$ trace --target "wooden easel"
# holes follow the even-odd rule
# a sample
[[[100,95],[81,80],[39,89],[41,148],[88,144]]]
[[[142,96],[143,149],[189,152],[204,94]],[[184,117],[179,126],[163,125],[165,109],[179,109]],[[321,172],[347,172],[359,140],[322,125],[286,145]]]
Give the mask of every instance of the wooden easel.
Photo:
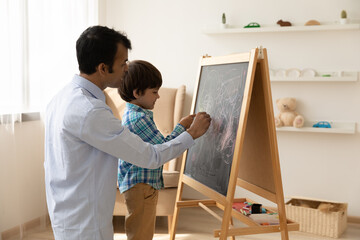
[[[214,237],[224,240],[230,236],[234,240],[236,235],[242,235],[277,232],[281,232],[281,240],[288,240],[288,231],[299,229],[299,225],[286,219],[282,184],[274,119],[266,49],[256,48],[249,53],[237,54],[221,57],[203,57],[201,61],[198,82],[195,88],[191,112],[194,113],[198,95],[201,87],[199,83],[202,76],[202,66],[226,66],[223,64],[242,63],[248,63],[246,79],[243,94],[240,113],[236,135],[236,139],[228,182],[226,194],[220,193],[208,184],[194,178],[185,172],[190,149],[184,156],[180,176],[175,208],[170,235],[170,239],[174,240],[179,211],[184,207],[201,207],[222,222],[221,229],[214,230]],[[250,201],[246,199],[234,199],[236,186],[239,186],[269,200],[277,205],[277,211],[279,218],[279,225],[273,225],[263,226],[232,208],[234,202]],[[182,200],[182,195],[184,184],[210,198],[202,200]],[[239,228],[230,228],[233,216],[249,227]],[[220,216],[209,208],[209,206],[215,206],[223,210],[223,216]]]

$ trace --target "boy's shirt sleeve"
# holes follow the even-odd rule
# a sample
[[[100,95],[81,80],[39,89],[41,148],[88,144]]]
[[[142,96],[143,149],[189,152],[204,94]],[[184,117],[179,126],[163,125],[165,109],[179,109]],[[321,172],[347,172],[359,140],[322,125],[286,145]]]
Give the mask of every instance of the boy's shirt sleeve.
[[[138,118],[136,122],[133,126],[133,132],[137,134],[143,141],[148,142],[152,144],[160,144],[171,140],[175,138],[185,131],[185,129],[182,125],[178,124],[176,126],[170,135],[164,137],[161,133],[157,128],[152,118],[146,114],[142,114],[142,116]]]

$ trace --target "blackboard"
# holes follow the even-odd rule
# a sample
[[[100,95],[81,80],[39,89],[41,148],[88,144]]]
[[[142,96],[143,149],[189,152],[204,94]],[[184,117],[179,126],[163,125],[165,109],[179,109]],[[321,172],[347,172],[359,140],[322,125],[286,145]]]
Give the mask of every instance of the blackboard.
[[[196,140],[194,146],[190,148],[186,156],[186,160],[184,174],[209,187],[219,193],[226,196],[227,192],[236,139],[236,134],[238,128],[249,64],[248,62],[235,63],[203,66],[201,68],[195,105],[194,113],[206,111],[212,118],[212,122],[206,134]]]

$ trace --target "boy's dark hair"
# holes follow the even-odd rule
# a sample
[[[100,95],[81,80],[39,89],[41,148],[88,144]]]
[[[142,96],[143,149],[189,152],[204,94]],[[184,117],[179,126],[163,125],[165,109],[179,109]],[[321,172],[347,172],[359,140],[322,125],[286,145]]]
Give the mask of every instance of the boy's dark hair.
[[[128,49],[131,49],[131,43],[125,34],[119,32],[104,26],[93,26],[88,28],[81,34],[76,43],[77,58],[79,66],[80,73],[91,74],[96,72],[96,68],[101,62],[109,66],[109,72],[112,73],[112,68],[117,50],[117,44],[119,43]]]
[[[125,75],[118,90],[121,97],[124,101],[129,102],[136,99],[133,94],[133,92],[135,89],[139,95],[143,94],[146,89],[151,88],[160,88],[162,84],[162,78],[161,74],[157,68],[150,63],[142,60],[134,60],[129,63],[128,67],[128,71]]]

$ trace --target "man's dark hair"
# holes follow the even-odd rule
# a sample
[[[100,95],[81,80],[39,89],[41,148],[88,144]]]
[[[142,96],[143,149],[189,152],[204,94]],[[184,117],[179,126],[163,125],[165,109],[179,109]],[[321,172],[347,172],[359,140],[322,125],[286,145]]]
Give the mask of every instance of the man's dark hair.
[[[104,26],[93,26],[86,29],[80,36],[76,43],[77,58],[79,66],[80,73],[91,74],[96,72],[96,67],[101,63],[105,64],[109,67],[109,71],[111,74],[114,60],[117,50],[117,44],[119,43],[123,45],[126,49],[131,49],[131,43],[125,34],[119,32]]]
[[[125,75],[118,90],[119,94],[120,94],[121,98],[127,102],[129,102],[136,99],[133,94],[134,89],[140,95],[144,93],[145,90],[149,88],[160,88],[162,84],[162,78],[161,74],[157,68],[150,63],[142,60],[135,60],[130,62],[128,67],[128,71]]]

